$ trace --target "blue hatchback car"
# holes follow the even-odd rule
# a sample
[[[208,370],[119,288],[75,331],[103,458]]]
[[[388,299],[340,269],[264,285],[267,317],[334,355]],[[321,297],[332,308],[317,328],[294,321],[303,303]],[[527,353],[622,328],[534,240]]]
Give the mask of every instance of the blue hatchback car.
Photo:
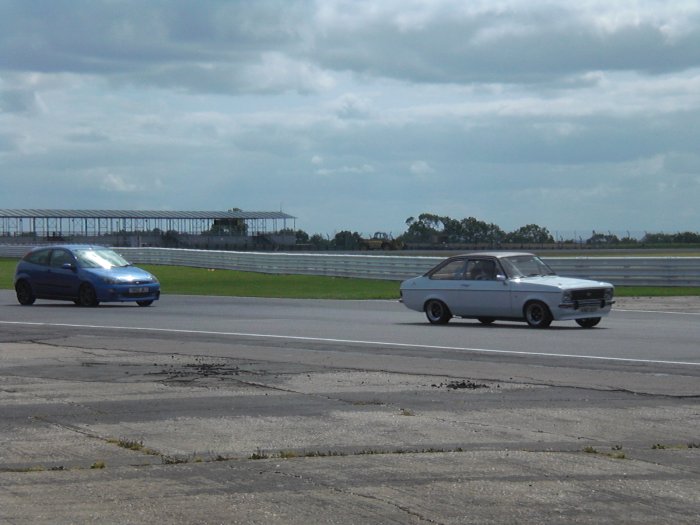
[[[157,278],[148,272],[132,265],[116,252],[106,247],[89,245],[56,245],[34,248],[23,257],[17,266],[14,278],[14,285],[19,303],[23,305],[32,305],[37,298],[44,299],[70,300],[81,306],[96,306],[101,302],[135,302],[140,306],[148,306],[160,297],[160,284]]]

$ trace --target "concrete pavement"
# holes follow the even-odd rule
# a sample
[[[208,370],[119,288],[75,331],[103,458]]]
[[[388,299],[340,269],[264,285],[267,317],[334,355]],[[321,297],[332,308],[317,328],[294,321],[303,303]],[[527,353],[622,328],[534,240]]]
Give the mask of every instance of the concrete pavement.
[[[200,523],[700,523],[700,403],[697,396],[648,395],[596,386],[584,387],[517,379],[475,367],[475,375],[435,375],[430,369],[403,373],[318,361],[312,364],[295,359],[295,349],[276,348],[276,360],[251,358],[265,350],[214,342],[193,352],[189,344],[79,335],[69,339],[32,341],[5,333],[0,346],[0,523]]]

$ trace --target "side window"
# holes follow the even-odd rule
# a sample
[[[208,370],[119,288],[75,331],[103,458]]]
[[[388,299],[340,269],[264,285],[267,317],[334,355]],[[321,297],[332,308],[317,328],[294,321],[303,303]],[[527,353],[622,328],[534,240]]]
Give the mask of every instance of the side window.
[[[470,260],[467,267],[466,278],[473,280],[496,280],[496,266],[494,260]]]
[[[63,266],[63,264],[70,263],[74,263],[74,260],[72,256],[68,251],[61,249],[56,249],[51,252],[50,266],[59,268]]]
[[[35,264],[47,266],[49,262],[50,249],[46,248],[48,249],[43,249],[32,252],[26,255],[24,259],[26,261]]]
[[[442,280],[455,280],[464,279],[464,273],[466,260],[457,260],[451,261],[439,268],[433,273],[430,276],[431,279]]]

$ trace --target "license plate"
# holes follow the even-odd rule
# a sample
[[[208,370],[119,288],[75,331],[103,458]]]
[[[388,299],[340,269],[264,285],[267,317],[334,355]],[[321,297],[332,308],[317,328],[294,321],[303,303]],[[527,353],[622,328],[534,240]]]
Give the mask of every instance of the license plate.
[[[143,294],[148,292],[148,288],[146,287],[133,287],[129,288],[129,293],[132,294]]]
[[[588,306],[580,308],[580,311],[583,312],[589,313],[590,312],[594,312],[598,311],[598,307],[594,306]]]

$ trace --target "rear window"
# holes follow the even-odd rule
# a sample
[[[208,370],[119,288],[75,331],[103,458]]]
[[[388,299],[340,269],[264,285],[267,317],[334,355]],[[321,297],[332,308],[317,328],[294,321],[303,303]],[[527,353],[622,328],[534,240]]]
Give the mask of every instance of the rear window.
[[[466,260],[460,259],[456,260],[448,261],[441,266],[432,271],[429,276],[432,280],[453,280],[464,279],[464,275]]]
[[[30,252],[23,258],[24,261],[35,264],[42,265],[48,265],[49,261],[50,249],[42,249]]]

